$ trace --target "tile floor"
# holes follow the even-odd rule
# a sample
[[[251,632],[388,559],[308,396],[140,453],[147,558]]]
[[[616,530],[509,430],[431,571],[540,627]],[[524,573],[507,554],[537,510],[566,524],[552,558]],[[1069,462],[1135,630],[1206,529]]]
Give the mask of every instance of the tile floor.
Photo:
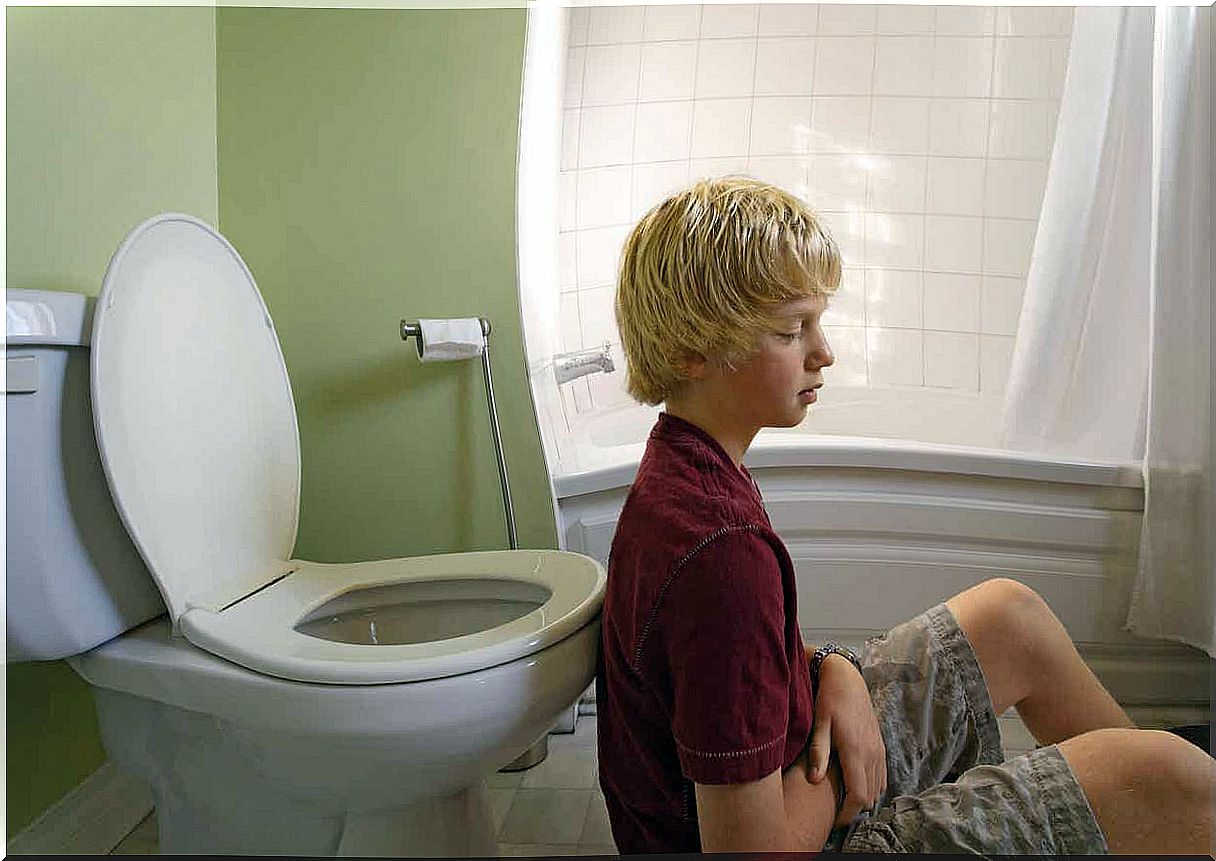
[[[551,734],[548,755],[541,764],[522,772],[493,774],[486,782],[488,798],[493,811],[501,856],[616,855],[605,806],[599,786],[596,750],[596,716],[581,715],[572,734]],[[158,854],[157,826],[154,811],[115,848],[111,854],[130,855]],[[1011,712],[999,719],[1005,755],[1012,757],[1034,748],[1034,741],[1016,714]]]

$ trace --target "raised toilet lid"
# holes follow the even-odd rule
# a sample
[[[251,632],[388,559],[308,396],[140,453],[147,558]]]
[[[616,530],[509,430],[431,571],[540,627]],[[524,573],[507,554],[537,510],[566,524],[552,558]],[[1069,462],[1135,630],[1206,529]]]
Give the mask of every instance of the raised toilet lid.
[[[130,231],[111,259],[96,305],[91,345],[91,393],[98,449],[117,510],[162,593],[175,628],[190,607],[222,607],[282,574],[295,544],[299,503],[300,457],[296,417],[286,367],[270,317],[252,276],[235,249],[215,230],[192,216],[167,212],[147,220]]]
[[[91,345],[91,393],[98,448],[116,508],[164,597],[173,626],[197,646],[263,673],[305,681],[363,684],[438,677],[475,669],[466,653],[474,641],[451,639],[436,651],[403,646],[359,646],[316,638],[293,630],[301,616],[342,592],[365,586],[373,564],[380,582],[424,571],[414,559],[333,567],[291,560],[299,520],[300,454],[296,416],[287,370],[273,325],[252,275],[234,248],[214,228],[188,215],[169,213],[152,217],[132,230],[112,257],[96,306]],[[600,608],[604,574],[598,563],[570,554],[556,554],[543,565],[523,551],[495,577],[537,579],[525,569],[545,570],[561,587],[553,590],[566,615],[551,601],[542,610],[494,629],[492,649],[477,648],[481,667],[539,650],[577,616],[584,625]],[[589,583],[581,575],[563,582],[561,569],[578,570],[589,563],[599,572]]]

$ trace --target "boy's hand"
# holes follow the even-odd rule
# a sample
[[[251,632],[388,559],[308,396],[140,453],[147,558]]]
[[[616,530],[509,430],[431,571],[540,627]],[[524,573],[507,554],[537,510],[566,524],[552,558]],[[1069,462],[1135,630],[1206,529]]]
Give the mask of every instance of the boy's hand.
[[[813,783],[820,783],[826,775],[829,759],[834,747],[841,766],[846,796],[833,826],[847,826],[863,810],[872,808],[886,791],[887,779],[885,748],[867,687],[860,673],[841,655],[829,655],[821,664],[809,752],[808,778]]]

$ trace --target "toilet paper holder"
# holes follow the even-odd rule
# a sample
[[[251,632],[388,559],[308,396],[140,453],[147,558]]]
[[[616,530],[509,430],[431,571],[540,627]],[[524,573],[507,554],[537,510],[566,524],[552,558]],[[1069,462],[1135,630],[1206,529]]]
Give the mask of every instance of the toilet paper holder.
[[[514,515],[493,389],[489,345],[489,336],[492,328],[489,319],[479,316],[483,339],[483,347],[481,354],[483,373],[487,397],[490,421],[496,452],[510,548],[515,551],[518,547]],[[424,350],[421,326],[417,321],[401,320],[400,325],[401,336],[404,341],[414,337],[419,358],[423,358]]]

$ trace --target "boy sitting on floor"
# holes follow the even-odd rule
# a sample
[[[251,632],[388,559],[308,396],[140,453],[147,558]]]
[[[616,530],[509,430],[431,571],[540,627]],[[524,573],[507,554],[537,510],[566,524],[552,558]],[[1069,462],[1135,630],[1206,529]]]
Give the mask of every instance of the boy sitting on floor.
[[[860,661],[840,647],[805,650],[799,633],[794,568],[742,458],[760,428],[797,426],[834,360],[820,320],[841,278],[841,258],[829,233],[800,200],[775,186],[740,178],[699,182],[653,208],[631,232],[622,254],[616,308],[631,395],[646,404],[664,403],[620,517],[610,556],[597,687],[600,778],[617,847],[623,853],[796,850],[1017,854],[1209,852],[1216,763],[1198,748],[1169,733],[1137,729],[1081,659],[1058,619],[1034,591],[1010,579],[987,580],[868,642]],[[1042,747],[1004,763],[996,717],[1012,705]]]

